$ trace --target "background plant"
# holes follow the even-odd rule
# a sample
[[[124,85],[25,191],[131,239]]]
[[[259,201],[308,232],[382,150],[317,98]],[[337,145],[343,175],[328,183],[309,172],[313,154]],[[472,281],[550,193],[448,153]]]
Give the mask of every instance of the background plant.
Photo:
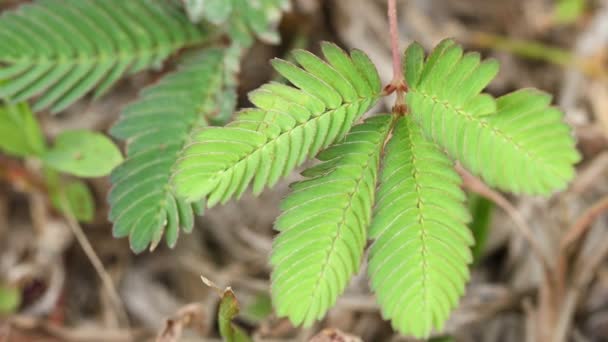
[[[94,201],[88,188],[83,181],[75,179],[67,179],[60,174],[63,173],[79,177],[101,177],[109,174],[112,169],[122,162],[122,156],[117,147],[107,138],[101,134],[83,130],[66,131],[55,137],[53,146],[49,147],[36,119],[25,102],[14,105],[6,104],[0,107],[0,134],[3,138],[0,142],[0,151],[10,155],[22,158],[26,158],[41,164],[43,172],[40,176],[41,185],[48,194],[52,205],[58,210],[68,212],[83,222],[92,221],[94,213]],[[4,168],[0,170],[7,173],[6,177],[19,177],[10,173],[18,172],[11,168]]]
[[[108,175],[119,163],[123,165],[112,174],[116,184],[110,198],[131,189],[132,185],[115,179],[141,169],[156,161],[150,152],[160,151],[161,163],[171,163],[172,153],[178,151],[190,132],[203,125],[223,123],[230,117],[236,102],[236,77],[241,57],[256,37],[274,43],[279,39],[273,28],[287,2],[282,0],[249,1],[245,0],[195,2],[140,0],[135,1],[107,0],[69,1],[52,0],[31,2],[2,13],[0,20],[0,98],[4,102],[0,111],[0,149],[12,158],[2,161],[1,177],[18,185],[26,181],[27,191],[42,192],[48,195],[48,201],[59,210],[84,222],[92,221],[95,211],[93,198],[86,183],[73,177],[64,177],[62,173],[80,177],[98,177]],[[179,70],[161,81],[156,92],[144,92],[140,100],[125,109],[124,118],[115,128],[116,137],[129,139],[127,158],[124,162],[118,149],[104,135],[83,130],[63,132],[56,136],[52,147],[48,147],[38,124],[25,101],[32,101],[34,111],[59,113],[83,97],[96,99],[107,93],[121,78],[150,69],[173,68],[176,64]],[[192,205],[174,199],[166,184],[157,182],[149,192],[155,196],[158,188],[162,194],[155,206],[148,201],[143,213],[141,207],[135,224],[131,221],[128,230],[144,234],[142,247],[150,243],[150,234],[162,232],[167,224],[165,217],[179,217],[179,228],[192,229]],[[155,126],[134,118],[140,114],[148,115],[147,119],[155,123],[171,121],[166,130],[157,131]],[[164,170],[156,164],[151,178],[158,181]],[[116,236],[125,229],[119,221],[115,227]],[[26,160],[29,166],[25,168],[13,159]],[[85,248],[90,257],[95,255],[85,240]],[[113,204],[111,216],[118,210],[129,211]],[[96,269],[100,271],[101,262],[94,256]],[[133,249],[138,250],[138,240],[132,238]],[[193,10],[201,10],[205,13],[201,19]],[[174,244],[170,230],[167,235],[170,245]],[[140,125],[134,129],[127,127],[135,121]],[[157,112],[147,113],[157,105]],[[177,231],[173,230],[173,239],[177,239]]]

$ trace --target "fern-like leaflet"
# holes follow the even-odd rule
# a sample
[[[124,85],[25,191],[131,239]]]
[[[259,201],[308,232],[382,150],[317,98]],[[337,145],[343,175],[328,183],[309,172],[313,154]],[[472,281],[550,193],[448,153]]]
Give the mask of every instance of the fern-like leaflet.
[[[369,253],[369,273],[372,289],[376,294],[384,316],[390,319],[397,330],[417,336],[426,336],[433,326],[440,329],[463,292],[465,283],[469,279],[467,266],[472,260],[470,247],[473,243],[472,235],[467,226],[469,215],[464,203],[465,195],[459,186],[461,181],[458,175],[453,169],[453,164],[435,144],[425,139],[420,128],[409,116],[399,120],[387,145],[377,195],[377,200],[369,237],[374,240]]]
[[[170,173],[182,148],[189,140],[190,134],[195,130],[207,125],[207,120],[216,112],[221,110],[230,112],[234,106],[234,89],[226,89],[225,78],[225,65],[226,52],[222,49],[213,48],[189,56],[184,60],[179,70],[164,78],[157,84],[143,91],[140,100],[126,107],[119,122],[113,127],[111,132],[115,137],[128,140],[128,159],[112,173],[111,180],[114,185],[109,196],[111,207],[110,218],[114,223],[114,235],[118,237],[130,235],[132,249],[137,252],[144,250],[151,242],[153,248],[160,240],[165,229],[168,246],[175,246],[180,228],[188,232],[193,226],[193,206],[174,195],[169,185]],[[198,204],[193,204],[197,212],[201,209]]]
[[[182,14],[176,7],[165,1],[141,0],[41,0],[31,4],[23,5],[15,11],[6,11],[0,18],[0,79],[8,81],[0,86],[0,97],[16,102],[27,100],[39,95],[34,109],[39,110],[49,107],[55,112],[62,110],[92,90],[99,96],[111,87],[122,75],[134,73],[153,66],[157,66],[169,55],[182,48],[202,41],[205,35]]]
[[[355,50],[350,57],[335,45],[325,44],[323,48],[327,63],[305,51],[295,51],[294,56],[302,68],[280,59],[273,60],[274,69],[299,88],[275,83],[266,85],[250,94],[250,99],[258,108],[243,110],[235,121],[225,127],[208,127],[197,133],[181,155],[173,176],[176,192],[190,202],[206,198],[209,207],[221,202],[225,202],[234,197],[239,198],[251,182],[256,195],[266,186],[272,186],[282,177],[290,173],[294,168],[344,136],[357,119],[375,103],[380,93],[380,81],[375,68],[367,56]]]
[[[521,90],[496,99],[486,94],[479,94],[498,72],[498,64],[492,60],[481,62],[478,53],[470,53],[463,56],[462,48],[449,39],[440,43],[425,62],[419,57],[423,55],[422,48],[417,44],[410,45],[406,53],[406,75],[410,89],[407,95],[407,102],[413,116],[421,125],[427,135],[442,146],[472,172],[481,175],[486,182],[501,189],[518,193],[545,194],[564,187],[574,174],[573,164],[579,160],[569,128],[563,123],[562,112],[549,106],[552,97],[537,90]]]
[[[392,119],[388,114],[371,118],[364,123],[353,127],[344,141],[330,147],[318,156],[322,163],[304,172],[309,179],[292,185],[293,192],[282,202],[283,213],[277,220],[275,228],[281,232],[274,242],[271,263],[275,266],[272,278],[272,292],[278,315],[288,315],[294,323],[308,325],[325,314],[343,291],[352,275],[358,271],[365,245],[374,197],[377,175],[384,143],[390,130]]]

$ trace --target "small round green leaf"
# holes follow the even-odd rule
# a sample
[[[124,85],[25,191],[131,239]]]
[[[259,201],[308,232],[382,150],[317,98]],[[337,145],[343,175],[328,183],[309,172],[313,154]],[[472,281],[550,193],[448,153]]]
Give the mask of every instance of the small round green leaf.
[[[43,154],[42,159],[47,165],[55,170],[75,175],[81,177],[100,177],[109,174],[112,169],[122,162],[122,155],[118,149],[111,140],[101,134],[83,130],[76,130],[62,133],[56,138],[54,147]]]

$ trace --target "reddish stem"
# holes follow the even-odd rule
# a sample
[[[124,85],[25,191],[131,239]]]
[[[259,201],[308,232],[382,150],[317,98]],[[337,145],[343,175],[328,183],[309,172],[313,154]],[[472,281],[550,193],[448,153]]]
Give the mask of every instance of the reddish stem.
[[[399,37],[397,15],[396,0],[388,0],[388,14],[390,29],[391,43],[392,51],[393,73],[393,79],[391,83],[392,85],[396,86],[403,82],[403,77],[401,61],[400,53],[399,48]]]
[[[405,93],[407,90],[407,86],[403,75],[400,50],[399,47],[399,36],[397,16],[396,0],[388,0],[388,14],[390,30],[392,54],[393,70],[393,79],[384,89],[386,95],[396,92],[396,100],[392,110],[395,114],[404,114],[408,111],[405,102]]]

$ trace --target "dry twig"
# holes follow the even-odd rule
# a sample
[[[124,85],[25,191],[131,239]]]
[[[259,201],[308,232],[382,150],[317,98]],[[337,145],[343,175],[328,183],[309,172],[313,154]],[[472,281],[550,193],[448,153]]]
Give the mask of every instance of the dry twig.
[[[67,328],[50,322],[46,320],[29,316],[24,316],[19,315],[11,317],[8,324],[14,329],[35,331],[55,337],[62,341],[66,341],[113,342],[129,342],[135,340],[144,340],[147,335],[149,335],[146,331],[138,329],[112,329],[106,330],[100,327],[76,328]]]
[[[122,302],[111,277],[106,270],[100,259],[97,255],[88,239],[76,219],[69,212],[65,212],[65,217],[68,224],[80,245],[90,261],[101,280],[104,288],[108,295],[111,302],[117,318],[122,326],[128,328],[129,326],[129,319]],[[69,207],[65,198],[63,198],[62,207]]]
[[[544,268],[548,272],[551,268],[550,259],[538,243],[526,221],[512,204],[503,196],[489,187],[479,179],[472,175],[459,164],[457,164],[456,169],[463,181],[463,187],[488,199],[495,203],[509,215],[514,222],[518,232],[523,236],[530,245],[532,250],[542,263]]]

